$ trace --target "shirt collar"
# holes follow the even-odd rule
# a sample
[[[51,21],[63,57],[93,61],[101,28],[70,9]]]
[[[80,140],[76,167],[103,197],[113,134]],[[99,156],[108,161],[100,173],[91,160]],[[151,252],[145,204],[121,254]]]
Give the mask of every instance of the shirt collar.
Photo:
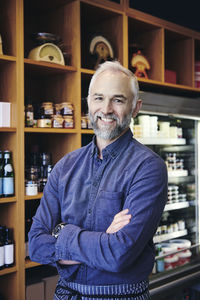
[[[102,152],[104,157],[108,155],[112,157],[113,159],[123,151],[127,146],[129,142],[133,137],[133,135],[130,129],[129,129],[116,140],[105,148],[104,148]],[[91,156],[92,156],[99,151],[98,150],[96,144],[96,136],[94,136],[93,139],[92,143]]]

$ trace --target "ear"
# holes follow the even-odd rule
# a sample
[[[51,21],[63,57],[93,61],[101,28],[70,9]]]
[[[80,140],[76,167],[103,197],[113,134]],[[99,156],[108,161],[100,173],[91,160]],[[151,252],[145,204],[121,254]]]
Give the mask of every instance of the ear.
[[[134,119],[136,117],[142,106],[142,100],[140,99],[138,99],[135,107],[132,115]]]

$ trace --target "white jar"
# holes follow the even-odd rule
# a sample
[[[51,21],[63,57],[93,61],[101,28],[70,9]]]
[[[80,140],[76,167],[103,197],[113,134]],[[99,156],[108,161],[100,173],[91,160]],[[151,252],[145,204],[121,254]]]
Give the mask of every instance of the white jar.
[[[38,194],[38,187],[37,182],[33,181],[27,181],[26,184],[25,188],[25,192],[27,196],[33,196]]]

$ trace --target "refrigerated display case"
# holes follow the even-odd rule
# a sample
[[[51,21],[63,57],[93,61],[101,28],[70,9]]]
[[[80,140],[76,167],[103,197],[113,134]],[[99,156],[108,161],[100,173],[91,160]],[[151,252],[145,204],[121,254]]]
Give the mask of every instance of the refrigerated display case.
[[[199,148],[200,134],[200,118],[193,116],[177,114],[162,113],[147,111],[142,111],[131,126],[135,138],[161,156],[165,162],[168,170],[168,199],[157,231],[153,239],[156,251],[156,257],[155,264],[150,279],[150,288],[152,299],[168,299],[163,297],[170,297],[170,291],[182,288],[193,279],[195,283],[196,278],[200,278],[199,247],[200,236],[199,229],[199,180],[200,152]],[[157,121],[155,126],[155,120]]]

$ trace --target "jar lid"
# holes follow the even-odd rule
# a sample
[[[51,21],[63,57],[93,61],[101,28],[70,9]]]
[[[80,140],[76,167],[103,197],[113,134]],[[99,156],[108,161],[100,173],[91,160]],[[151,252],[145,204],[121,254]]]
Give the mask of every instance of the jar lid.
[[[174,245],[178,246],[178,248],[184,248],[189,247],[191,246],[191,242],[189,240],[185,239],[175,239],[171,240],[168,242]]]
[[[42,105],[53,105],[53,102],[42,102]]]

